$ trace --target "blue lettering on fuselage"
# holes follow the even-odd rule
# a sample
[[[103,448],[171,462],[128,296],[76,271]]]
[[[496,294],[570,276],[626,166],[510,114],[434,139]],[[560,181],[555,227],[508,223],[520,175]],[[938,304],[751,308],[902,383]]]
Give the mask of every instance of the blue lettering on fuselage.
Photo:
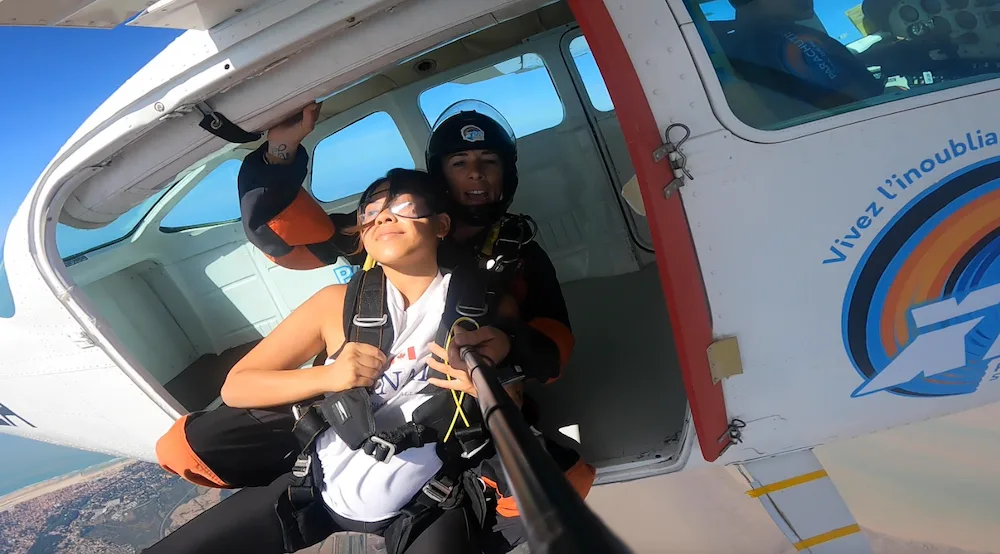
[[[356,265],[346,265],[344,266],[340,266],[334,267],[334,274],[338,284],[345,284],[349,283],[354,274],[361,268]]]

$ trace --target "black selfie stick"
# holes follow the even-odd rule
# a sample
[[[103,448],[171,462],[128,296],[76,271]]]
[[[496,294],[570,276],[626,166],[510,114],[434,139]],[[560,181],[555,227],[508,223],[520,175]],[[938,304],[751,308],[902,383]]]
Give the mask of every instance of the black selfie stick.
[[[585,504],[525,422],[521,413],[494,375],[492,369],[473,348],[466,346],[460,350],[478,395],[478,401],[485,424],[496,446],[527,530],[532,554],[630,553],[624,545]]]

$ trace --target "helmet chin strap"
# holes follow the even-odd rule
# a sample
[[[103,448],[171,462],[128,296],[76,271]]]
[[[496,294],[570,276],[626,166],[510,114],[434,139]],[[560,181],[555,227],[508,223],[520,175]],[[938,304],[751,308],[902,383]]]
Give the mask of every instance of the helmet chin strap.
[[[460,221],[469,225],[480,227],[486,227],[492,225],[501,219],[507,211],[507,202],[501,199],[491,204],[474,206],[466,206],[457,202],[453,202],[452,216]]]

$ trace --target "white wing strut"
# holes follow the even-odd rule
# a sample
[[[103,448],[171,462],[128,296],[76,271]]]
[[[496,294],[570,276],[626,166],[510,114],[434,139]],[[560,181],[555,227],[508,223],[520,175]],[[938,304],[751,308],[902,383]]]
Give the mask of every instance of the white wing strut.
[[[833,483],[811,449],[758,460],[739,465],[739,469],[753,487],[747,494],[760,500],[767,512],[797,550],[814,554],[872,554],[871,546]]]
[[[68,27],[113,28],[139,14],[129,25],[190,30],[206,30],[266,0],[161,0],[154,3],[150,0],[0,0],[0,26],[53,26]]]

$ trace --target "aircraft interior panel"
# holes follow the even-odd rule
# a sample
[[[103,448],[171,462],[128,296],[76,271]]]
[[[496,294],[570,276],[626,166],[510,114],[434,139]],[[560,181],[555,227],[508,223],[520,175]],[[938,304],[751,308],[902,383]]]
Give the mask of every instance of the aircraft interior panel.
[[[137,267],[133,266],[86,285],[82,288],[98,308],[102,315],[117,335],[150,373],[160,382],[166,382],[174,378],[198,357],[194,347],[167,307],[171,298],[151,288]]]
[[[315,132],[303,144],[311,151],[310,189],[330,212],[354,209],[349,196],[330,202],[321,194],[319,174],[340,176],[344,173],[317,169],[329,162],[315,145],[377,111],[389,114],[415,167],[423,167],[423,146],[437,112],[423,104],[420,96],[440,85],[437,102],[445,104],[496,87],[489,79],[546,72],[551,93],[562,112],[539,113],[541,103],[519,113],[517,104],[496,107],[516,126],[535,125],[518,137],[520,183],[512,211],[530,214],[539,226],[536,238],[555,264],[569,309],[576,345],[570,364],[556,383],[530,387],[540,406],[542,428],[551,431],[567,428],[578,430],[584,457],[598,467],[669,460],[680,451],[687,404],[666,306],[653,257],[646,220],[631,210],[618,194],[634,172],[614,110],[597,111],[577,81],[580,75],[571,66],[590,51],[567,55],[569,42],[580,31],[555,19],[548,30],[538,28],[542,19],[530,15],[505,23],[507,39],[494,42],[503,48],[473,57],[455,55],[464,40],[476,45],[476,34],[441,48],[463,64],[422,72],[422,61],[435,58],[435,52],[385,71],[393,80],[370,79],[343,93],[354,105],[339,105],[340,95],[330,98]],[[342,265],[301,272],[278,267],[248,242],[239,221],[220,221],[164,232],[158,223],[177,202],[176,196],[195,195],[204,176],[183,183],[128,243],[106,253],[117,259],[125,249],[145,249],[147,264],[103,278],[86,289],[102,315],[150,373],[188,410],[199,410],[218,402],[218,392],[228,370],[284,317],[322,286],[346,281],[352,271]],[[96,274],[92,266],[112,262],[97,249],[71,269],[76,274]],[[229,182],[222,182],[217,202],[237,202],[235,172]],[[223,154],[241,160],[255,144]]]

